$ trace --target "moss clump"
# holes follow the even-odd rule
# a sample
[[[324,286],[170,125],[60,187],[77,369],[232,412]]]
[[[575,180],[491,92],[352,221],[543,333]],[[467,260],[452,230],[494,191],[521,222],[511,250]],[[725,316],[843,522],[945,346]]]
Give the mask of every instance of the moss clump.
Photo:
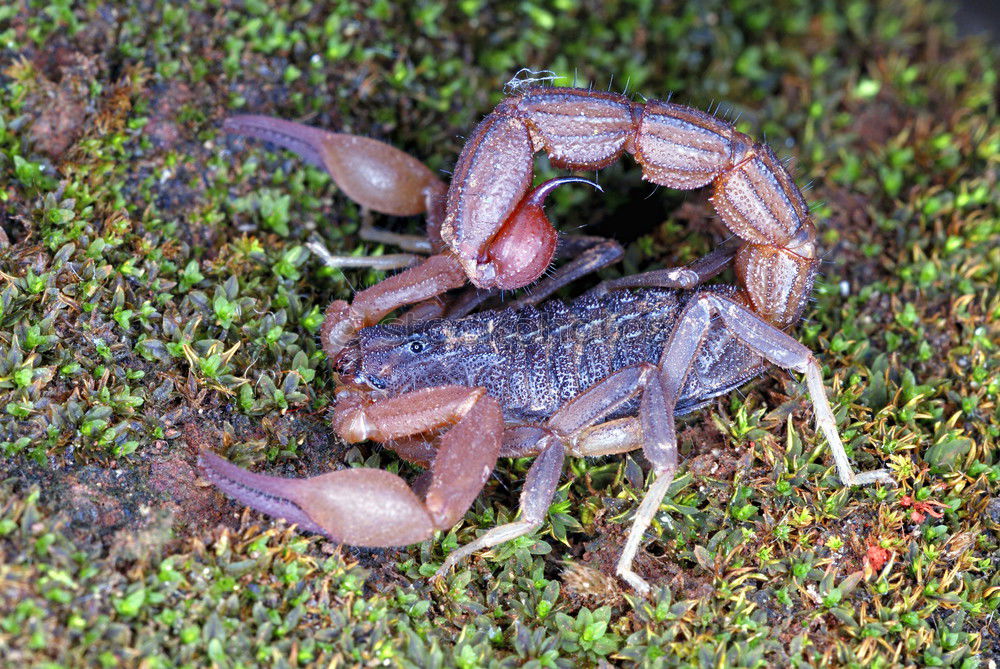
[[[970,667],[997,656],[1000,634],[991,616],[1000,604],[1000,462],[995,451],[1000,429],[1000,279],[996,49],[958,39],[942,6],[924,3],[691,2],[665,8],[651,2],[367,2],[228,5],[198,0],[185,4],[22,3],[0,8],[0,562],[0,655],[17,664],[195,666],[349,664],[574,666],[608,660],[670,665],[911,664]],[[544,530],[474,558],[436,591],[426,580],[449,549],[513,515],[527,462],[505,462],[462,524],[437,539],[405,550],[343,550],[239,511],[197,480],[184,426],[242,465],[303,476],[342,462],[399,468],[394,457],[367,446],[350,450],[330,434],[325,417],[333,387],[314,337],[326,303],[382,278],[379,273],[324,271],[305,245],[314,234],[339,253],[381,253],[355,236],[361,214],[318,169],[219,134],[221,118],[238,111],[271,114],[385,139],[446,172],[471,126],[500,99],[502,84],[523,66],[573,74],[575,81],[716,108],[790,160],[814,207],[828,260],[799,339],[820,353],[844,438],[861,469],[886,461],[901,485],[896,489],[841,490],[796,381],[779,374],[696,415],[681,434],[684,464],[665,501],[639,569],[661,587],[651,601],[637,601],[608,576],[644,482],[634,458],[571,462]],[[603,195],[563,188],[550,209],[553,218],[628,242],[625,272],[690,261],[712,247],[712,213],[702,195],[657,192],[652,198],[632,166],[602,171]],[[420,220],[378,223],[417,232]]]

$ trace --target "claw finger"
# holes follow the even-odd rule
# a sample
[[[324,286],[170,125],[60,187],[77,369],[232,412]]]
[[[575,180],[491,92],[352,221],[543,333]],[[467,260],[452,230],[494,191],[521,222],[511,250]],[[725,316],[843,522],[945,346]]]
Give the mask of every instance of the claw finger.
[[[223,123],[223,130],[228,133],[262,140],[292,151],[304,160],[317,167],[325,168],[321,152],[323,131],[309,126],[262,115],[238,115],[227,118]]]
[[[308,531],[323,534],[327,534],[322,527],[315,523],[289,496],[289,484],[295,480],[258,474],[247,471],[208,451],[202,451],[199,457],[199,464],[204,475],[218,488],[243,504],[270,516],[282,518]]]

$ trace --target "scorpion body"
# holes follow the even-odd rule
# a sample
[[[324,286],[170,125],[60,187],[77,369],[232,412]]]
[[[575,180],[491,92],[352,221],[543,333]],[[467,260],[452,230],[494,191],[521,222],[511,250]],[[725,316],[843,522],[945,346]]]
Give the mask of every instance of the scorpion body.
[[[524,535],[542,524],[556,490],[565,455],[594,456],[642,449],[653,475],[635,515],[616,572],[637,591],[648,592],[649,584],[632,569],[633,558],[676,472],[678,461],[675,415],[690,411],[758,375],[769,364],[803,373],[813,403],[817,425],[829,443],[840,479],[846,485],[893,481],[886,470],[855,473],[841,443],[815,355],[788,334],[800,319],[811,292],[817,265],[816,231],[804,197],[772,150],[709,113],[661,100],[637,102],[615,93],[520,83],[470,134],[447,188],[419,160],[379,142],[262,117],[236,117],[226,121],[229,131],[275,141],[324,166],[350,197],[374,209],[395,214],[427,213],[427,239],[420,240],[432,256],[377,284],[329,306],[320,334],[323,346],[339,376],[333,427],[348,442],[376,440],[430,470],[411,486],[397,476],[378,469],[345,469],[306,479],[284,479],[247,472],[210,453],[202,454],[206,476],[227,493],[255,508],[352,545],[391,546],[420,542],[457,522],[479,494],[499,456],[536,455],[523,486],[520,520],[496,527],[451,553],[437,573],[439,578],[469,553]],[[712,204],[733,238],[689,267],[658,270],[603,283],[579,300],[533,307],[560,286],[621,257],[621,247],[607,240],[569,250],[573,241],[562,239],[563,255],[573,258],[521,299],[522,307],[470,315],[482,293],[524,287],[539,279],[559,251],[559,241],[541,206],[552,188],[581,178],[565,177],[534,186],[533,154],[543,150],[554,166],[572,170],[598,170],[629,154],[651,183],[682,190],[712,185]],[[736,277],[735,286],[703,285],[731,263]],[[386,316],[405,305],[416,305],[403,318],[409,325],[376,325]],[[470,282],[482,291],[446,296]]]
[[[664,289],[645,289],[584,296],[566,304],[554,299],[541,305],[481,312],[453,320],[434,320],[408,325],[377,325],[360,330],[355,341],[342,353],[340,373],[342,382],[385,389],[392,397],[427,387],[454,385],[482,388],[499,403],[506,424],[533,424],[547,419],[573,398],[617,371],[642,363],[656,365],[684,307],[699,292]],[[767,367],[765,360],[735,338],[721,323],[716,323],[705,338],[679,397],[674,415],[689,413],[761,374]],[[611,419],[636,414],[639,400],[635,397],[607,416]],[[721,285],[698,289],[728,295],[733,292],[732,287]]]

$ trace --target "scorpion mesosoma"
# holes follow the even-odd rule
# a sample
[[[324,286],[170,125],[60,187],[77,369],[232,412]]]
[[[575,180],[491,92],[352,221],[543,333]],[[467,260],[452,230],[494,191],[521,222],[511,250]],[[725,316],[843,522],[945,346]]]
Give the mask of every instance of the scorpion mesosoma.
[[[352,304],[333,302],[320,336],[339,378],[333,422],[337,433],[349,442],[379,440],[408,460],[430,468],[412,486],[382,469],[346,469],[307,479],[285,479],[249,473],[206,451],[201,457],[205,473],[220,489],[249,506],[347,544],[376,547],[408,545],[456,524],[478,495],[499,457],[535,455],[522,491],[520,520],[493,529],[450,554],[438,572],[439,577],[468,554],[530,532],[543,522],[566,456],[606,455],[642,448],[654,477],[638,508],[616,572],[641,594],[650,587],[631,567],[639,545],[674,476],[678,462],[675,418],[757,376],[770,364],[804,373],[818,427],[830,445],[840,480],[846,485],[893,481],[885,470],[854,473],[840,441],[817,361],[809,350],[786,333],[798,321],[811,290],[816,266],[815,229],[801,193],[771,150],[707,113],[664,101],[635,103],[620,95],[583,89],[528,86],[507,98],[479,124],[461,153],[446,198],[444,186],[418,160],[375,140],[326,132],[266,117],[237,117],[226,123],[230,131],[272,140],[325,167],[350,197],[376,210],[397,214],[428,212],[429,259],[357,294]],[[572,178],[553,180],[532,189],[532,153],[544,149],[554,165],[577,170],[603,168],[626,152],[637,158],[646,180],[683,190],[714,183],[712,203],[737,240],[687,268],[655,271],[608,282],[568,305],[556,301],[534,306],[559,286],[619,256],[619,246],[570,239],[563,245],[577,256],[509,309],[468,314],[476,300],[458,300],[460,306],[438,307],[434,298],[469,281],[481,288],[509,289],[536,281],[556,252],[556,236],[541,208],[549,189]],[[731,262],[735,267],[738,285],[700,285]],[[398,307],[420,302],[401,325],[374,325]]]

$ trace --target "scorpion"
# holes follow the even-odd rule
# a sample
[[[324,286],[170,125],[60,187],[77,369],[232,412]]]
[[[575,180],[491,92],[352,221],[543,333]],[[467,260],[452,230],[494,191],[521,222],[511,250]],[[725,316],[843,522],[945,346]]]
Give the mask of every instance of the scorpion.
[[[448,188],[418,159],[379,141],[260,116],[236,116],[225,121],[228,132],[272,141],[325,168],[348,196],[369,209],[396,215],[427,214],[427,240],[409,246],[432,254],[415,265],[412,253],[390,258],[386,265],[408,268],[328,308],[321,332],[322,344],[338,377],[332,427],[346,442],[378,441],[427,470],[410,485],[393,473],[371,468],[344,469],[301,480],[250,473],[203,449],[202,470],[219,489],[248,506],[344,544],[369,547],[403,546],[423,541],[458,522],[482,490],[499,457],[535,457],[523,483],[518,520],[493,528],[449,554],[435,576],[440,578],[467,555],[529,533],[542,525],[556,490],[565,457],[601,456],[641,449],[652,470],[652,479],[635,513],[616,571],[637,593],[646,594],[651,586],[633,568],[633,560],[679,466],[675,418],[735,389],[773,365],[804,374],[818,429],[829,444],[841,484],[894,483],[886,469],[855,473],[841,442],[816,357],[788,333],[800,320],[817,271],[816,229],[802,194],[774,152],[713,115],[683,105],[651,99],[640,103],[612,92],[529,84],[515,88],[476,128],[462,150]],[[545,299],[563,285],[622,256],[618,243],[591,237],[559,238],[543,210],[545,196],[556,186],[583,179],[563,176],[533,187],[533,154],[544,150],[554,166],[576,171],[601,169],[628,153],[640,164],[644,180],[679,190],[713,185],[712,205],[734,238],[695,263],[606,281],[570,303]],[[487,294],[535,285],[510,307],[474,312]],[[731,264],[735,269],[736,285],[705,284]],[[397,324],[378,324],[385,316],[406,305],[415,305]],[[572,259],[537,282],[556,255]],[[469,281],[476,288],[443,300]]]

